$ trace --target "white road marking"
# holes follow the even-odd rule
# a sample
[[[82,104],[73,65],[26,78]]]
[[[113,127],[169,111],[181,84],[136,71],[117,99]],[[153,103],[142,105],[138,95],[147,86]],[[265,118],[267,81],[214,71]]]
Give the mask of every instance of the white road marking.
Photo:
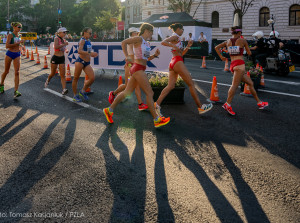
[[[258,89],[258,91],[269,93],[283,95],[287,96],[296,97],[300,98],[300,95],[291,94],[282,92],[269,91],[269,90]],[[195,79],[192,79],[193,81],[200,82],[213,84],[212,83],[211,81],[207,81]],[[223,86],[232,86],[229,84],[219,83],[219,82],[216,84]]]
[[[85,103],[81,102],[74,102],[72,98],[68,96],[62,95],[62,94],[48,88],[44,88],[44,90],[57,96],[65,99],[73,103],[75,103],[85,108],[88,108],[94,110],[98,112],[102,112],[102,110],[97,108]]]
[[[269,79],[265,79],[263,80],[273,82],[286,84],[293,85],[297,85],[295,86],[300,85],[300,83],[287,81],[273,80]]]

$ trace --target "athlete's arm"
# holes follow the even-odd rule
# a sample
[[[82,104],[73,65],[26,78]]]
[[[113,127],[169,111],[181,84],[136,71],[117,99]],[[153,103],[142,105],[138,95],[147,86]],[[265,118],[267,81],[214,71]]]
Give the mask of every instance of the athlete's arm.
[[[193,40],[190,40],[187,45],[187,47],[183,50],[182,55],[183,57],[185,55],[192,45],[193,44]]]
[[[221,55],[220,49],[224,47],[227,47],[227,42],[226,41],[220,44],[215,47],[215,51],[216,51],[221,60],[225,61],[227,59]]]
[[[248,55],[251,56],[252,54],[249,47],[248,43],[244,38],[244,46]]]
[[[155,58],[159,58],[158,57],[160,54],[160,50],[158,49],[156,49],[155,53],[148,58],[148,62],[149,61]]]
[[[175,44],[170,43],[178,40],[178,37],[176,36],[172,36],[170,37],[169,37],[163,40],[161,43],[163,46],[172,47],[177,48],[177,46],[173,45]]]
[[[142,38],[139,36],[135,37],[133,37],[126,39],[121,42],[122,49],[126,59],[128,58],[127,45],[132,44],[136,45],[137,44],[141,44],[142,42]]]
[[[83,38],[81,41],[80,39],[78,50],[78,54],[84,55],[88,55],[91,54],[87,52],[89,51],[84,51],[83,48],[85,44],[85,40]]]

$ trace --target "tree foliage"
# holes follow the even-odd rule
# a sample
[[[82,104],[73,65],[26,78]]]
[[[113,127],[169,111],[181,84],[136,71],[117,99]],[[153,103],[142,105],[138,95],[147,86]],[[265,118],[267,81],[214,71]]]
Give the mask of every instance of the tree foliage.
[[[169,5],[168,9],[173,11],[174,12],[185,12],[190,13],[191,7],[194,1],[195,0],[167,0],[169,1]]]
[[[96,25],[100,18],[103,23],[108,23],[103,17],[109,20],[108,15],[114,17],[118,17],[120,13],[120,4],[118,0],[84,0],[77,4],[75,0],[61,0],[61,8],[62,12],[61,16],[62,25],[67,28],[72,32],[80,33],[84,27],[90,27],[96,31],[101,31],[102,26]],[[50,33],[54,33],[57,29],[57,25],[59,0],[39,0],[39,3],[33,6],[31,4],[31,0],[9,0],[10,6],[10,21],[20,21],[23,25],[25,31],[36,31],[39,33],[46,33],[46,27],[51,27],[49,31]],[[7,4],[8,0],[0,0],[0,7],[2,11],[0,15],[0,30],[6,30],[5,26],[7,14]]]

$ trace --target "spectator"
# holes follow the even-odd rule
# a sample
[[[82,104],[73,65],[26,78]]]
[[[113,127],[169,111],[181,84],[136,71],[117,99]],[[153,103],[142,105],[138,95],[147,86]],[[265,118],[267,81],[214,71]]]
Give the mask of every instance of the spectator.
[[[189,36],[184,40],[189,41],[191,40],[194,41],[194,36],[193,38],[192,33],[189,33]]]
[[[105,34],[102,39],[102,42],[104,42],[108,39],[106,34]]]
[[[207,39],[203,32],[201,32],[199,37],[198,40],[200,43],[207,42]]]
[[[94,32],[93,37],[93,39],[97,39],[98,37],[96,32]]]

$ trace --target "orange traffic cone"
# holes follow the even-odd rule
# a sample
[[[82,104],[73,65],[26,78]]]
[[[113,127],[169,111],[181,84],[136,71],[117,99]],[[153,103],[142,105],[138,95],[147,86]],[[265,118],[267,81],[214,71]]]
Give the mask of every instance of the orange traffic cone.
[[[69,63],[67,66],[66,78],[66,82],[68,83],[72,82],[71,73]]]
[[[38,49],[36,45],[35,53],[38,54]]]
[[[85,92],[88,94],[90,94],[95,93],[91,90],[90,86],[89,88],[87,88]],[[85,82],[89,80],[88,75],[85,75]]]
[[[39,53],[37,53],[37,59],[36,64],[40,64],[40,60]]]
[[[217,82],[216,75],[215,77],[214,75],[213,80],[211,91],[210,98],[206,100],[212,103],[219,103],[222,101],[219,99],[219,95],[218,91]]]
[[[34,61],[34,58],[33,51],[31,51],[31,57],[30,61]]]
[[[119,76],[118,87],[123,84],[122,76]]]
[[[29,58],[29,52],[27,48],[27,51],[26,58]]]
[[[260,66],[260,70],[263,74],[263,68],[264,67]]]
[[[50,55],[50,45],[48,48],[48,54],[46,55]]]
[[[48,69],[47,58],[45,55],[44,60],[44,65],[43,69]]]
[[[228,58],[226,58],[224,71],[227,72],[229,72],[229,65]]]
[[[260,84],[261,87],[265,87],[264,75],[261,75]]]
[[[259,63],[257,63],[256,68],[257,69],[259,69],[260,68]]]
[[[59,64],[56,69],[56,71],[55,75],[59,75]]]
[[[241,94],[241,95],[246,96],[252,96],[251,92],[250,91],[249,85],[245,83],[244,88],[244,90]],[[250,72],[247,72],[247,76],[250,77]]]
[[[202,64],[201,68],[207,68],[206,65],[205,56],[203,56]]]

